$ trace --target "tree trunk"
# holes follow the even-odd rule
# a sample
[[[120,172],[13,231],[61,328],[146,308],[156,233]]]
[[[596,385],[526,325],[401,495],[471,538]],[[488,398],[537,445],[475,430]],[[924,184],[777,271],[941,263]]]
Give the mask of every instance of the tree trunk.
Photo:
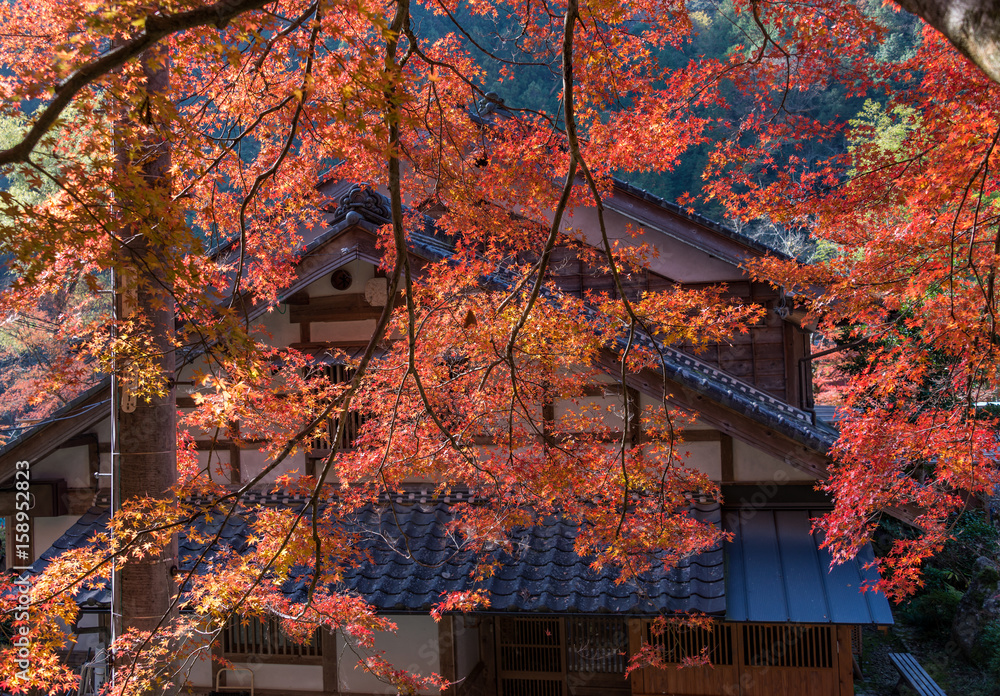
[[[146,318],[151,335],[150,354],[141,358],[145,368],[152,367],[161,374],[168,387],[164,396],[153,396],[151,402],[139,397],[132,406],[121,407],[128,401],[127,389],[119,389],[118,418],[118,501],[125,502],[144,497],[166,499],[176,479],[176,410],[174,388],[175,357],[173,341],[175,317],[171,289],[156,259],[162,255],[157,243],[139,231],[144,227],[154,228],[155,221],[129,219],[137,207],[123,210],[122,228],[126,231],[122,265],[135,272],[121,275],[124,294],[130,292],[136,313]],[[140,562],[130,563],[121,570],[119,589],[122,629],[154,630],[168,612],[174,591],[173,570],[177,561],[177,536],[166,549]],[[169,193],[170,152],[166,140],[158,135],[154,104],[149,104],[144,113],[132,117],[148,129],[144,146],[142,171],[145,188]],[[142,60],[149,95],[164,94],[168,88],[168,71],[165,60],[148,50]]]
[[[940,32],[960,51],[977,65],[995,82],[1000,83],[1000,0],[896,0],[898,4],[906,10],[919,16]]]

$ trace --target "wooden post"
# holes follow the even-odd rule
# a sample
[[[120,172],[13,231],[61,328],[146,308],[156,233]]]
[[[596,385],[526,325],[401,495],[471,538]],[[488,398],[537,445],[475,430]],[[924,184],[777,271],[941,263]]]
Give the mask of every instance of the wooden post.
[[[838,625],[836,629],[837,633],[837,647],[836,656],[839,676],[840,696],[850,696],[854,695],[853,682],[853,671],[851,629],[850,625]]]
[[[498,680],[496,650],[496,638],[495,633],[497,622],[494,617],[482,617],[480,625],[480,656],[485,666],[484,692],[485,696],[496,696],[498,692]]]
[[[455,645],[454,616],[445,614],[438,623],[438,632],[439,674],[453,684],[457,679],[457,670]]]
[[[319,632],[321,637],[322,669],[323,693],[328,696],[339,694],[339,679],[337,657],[337,643],[336,636],[333,632],[321,628]]]
[[[642,619],[631,618],[627,620],[629,639],[629,658],[639,652],[642,647]],[[646,692],[644,680],[644,674],[645,670],[634,670],[629,677],[630,681],[632,694],[642,694]]]

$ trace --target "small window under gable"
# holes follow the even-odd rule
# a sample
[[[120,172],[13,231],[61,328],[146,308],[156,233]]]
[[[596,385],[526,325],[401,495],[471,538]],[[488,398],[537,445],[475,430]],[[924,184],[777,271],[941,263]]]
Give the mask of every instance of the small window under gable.
[[[259,662],[317,664],[322,663],[322,642],[318,628],[314,631],[309,641],[305,643],[297,643],[287,636],[281,629],[278,619],[274,618],[264,621],[254,617],[234,617],[227,624],[222,634],[223,657],[234,662]]]
[[[340,421],[338,417],[328,418],[320,435],[312,440],[312,459],[325,458],[333,447],[336,437],[336,450],[341,451],[352,449],[364,419],[358,411],[350,411],[346,417],[347,421],[339,438],[337,438]],[[326,364],[317,369],[321,369],[330,382],[336,384],[343,384],[349,382],[355,373],[353,369],[341,364]]]

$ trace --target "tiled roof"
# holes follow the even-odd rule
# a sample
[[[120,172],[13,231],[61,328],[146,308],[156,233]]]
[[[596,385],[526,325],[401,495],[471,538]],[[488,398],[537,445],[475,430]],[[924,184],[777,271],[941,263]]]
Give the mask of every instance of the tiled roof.
[[[884,594],[859,591],[862,583],[877,580],[874,570],[864,567],[873,556],[866,545],[858,558],[830,569],[831,554],[820,547],[821,539],[810,533],[811,520],[823,511],[799,509],[728,509],[724,515],[717,504],[692,503],[693,517],[720,526],[733,535],[733,541],[683,561],[668,573],[656,568],[641,576],[641,585],[618,582],[618,573],[612,568],[597,570],[572,550],[579,527],[555,516],[512,535],[512,551],[495,551],[496,573],[478,585],[469,580],[475,560],[447,530],[453,502],[418,493],[388,497],[382,507],[362,509],[353,524],[370,561],[345,571],[342,590],[357,593],[385,613],[425,612],[440,601],[442,593],[482,589],[488,593],[492,612],[617,614],[648,615],[696,611],[738,622],[874,624],[892,624],[892,614]],[[37,573],[56,553],[85,544],[95,532],[107,528],[108,510],[93,509],[58,540],[33,567]],[[247,548],[247,517],[235,517],[226,522],[219,539],[222,546],[240,553]],[[182,534],[179,544],[181,570],[190,570],[205,549]],[[111,595],[107,589],[86,590],[78,600],[81,605],[108,607]],[[223,515],[216,515],[210,524],[201,519],[195,524],[201,538],[222,528]],[[283,589],[294,600],[304,600],[305,584],[290,580]],[[303,501],[262,495],[256,504],[303,505]]]
[[[539,525],[513,534],[513,552],[494,551],[497,573],[478,585],[470,579],[476,561],[445,528],[452,515],[450,502],[428,499],[422,502],[363,509],[354,524],[362,540],[360,546],[371,560],[345,572],[343,590],[358,593],[381,611],[392,613],[425,612],[440,601],[443,593],[479,589],[488,591],[491,612],[656,614],[694,611],[721,616],[725,609],[722,548],[685,560],[668,573],[655,568],[641,576],[641,587],[618,580],[619,574],[612,568],[592,569],[589,559],[578,556],[572,549],[579,527],[555,516]],[[32,569],[38,573],[55,554],[87,543],[96,532],[107,528],[109,511],[92,509],[45,553]],[[222,530],[220,545],[238,552],[247,548],[248,525],[245,517],[231,517]],[[179,542],[179,567],[189,571],[206,549],[183,534]],[[720,525],[720,508],[717,503],[692,505],[692,514],[696,519]],[[102,589],[86,591],[79,602],[109,606],[110,591]],[[209,524],[202,517],[195,525],[201,537],[220,531],[224,517],[217,514]],[[305,584],[290,581],[284,589],[293,600],[304,600]],[[404,536],[410,553],[404,553]]]
[[[93,507],[85,514],[47,549],[40,556],[32,566],[32,572],[40,572],[54,558],[69,550],[83,547],[92,540],[94,535],[107,529],[110,518],[110,512],[107,508]],[[92,589],[85,589],[77,596],[77,603],[82,607],[106,607],[110,605],[110,591],[106,588],[99,587]]]
[[[498,552],[493,556],[499,564],[495,574],[476,587],[488,591],[491,610],[508,612],[654,614],[694,611],[720,615],[725,609],[722,548],[686,560],[667,574],[657,568],[641,576],[641,586],[618,582],[619,574],[614,568],[592,569],[589,559],[578,556],[573,549],[579,527],[554,516],[539,525],[513,534],[512,552]],[[344,583],[381,609],[390,612],[426,610],[438,602],[443,592],[475,589],[469,581],[474,559],[456,548],[455,540],[444,530],[451,514],[447,505],[439,504],[396,507],[392,516],[386,511],[367,510],[361,527],[371,530],[367,547],[374,561],[347,572]],[[718,504],[694,504],[693,513],[697,519],[719,524]],[[413,558],[403,555],[403,539],[408,539]]]

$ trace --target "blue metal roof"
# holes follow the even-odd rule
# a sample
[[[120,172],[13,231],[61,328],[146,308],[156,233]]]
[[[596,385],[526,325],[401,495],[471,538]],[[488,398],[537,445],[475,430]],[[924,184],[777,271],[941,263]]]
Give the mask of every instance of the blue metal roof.
[[[824,513],[820,510],[764,509],[728,509],[723,516],[723,529],[733,534],[733,541],[726,545],[726,574],[727,620],[739,622],[869,624],[893,624],[888,599],[881,593],[861,590],[862,585],[878,581],[876,570],[864,567],[874,559],[871,549],[867,544],[857,558],[831,568],[832,555],[820,546],[823,539],[811,533],[811,519]]]

